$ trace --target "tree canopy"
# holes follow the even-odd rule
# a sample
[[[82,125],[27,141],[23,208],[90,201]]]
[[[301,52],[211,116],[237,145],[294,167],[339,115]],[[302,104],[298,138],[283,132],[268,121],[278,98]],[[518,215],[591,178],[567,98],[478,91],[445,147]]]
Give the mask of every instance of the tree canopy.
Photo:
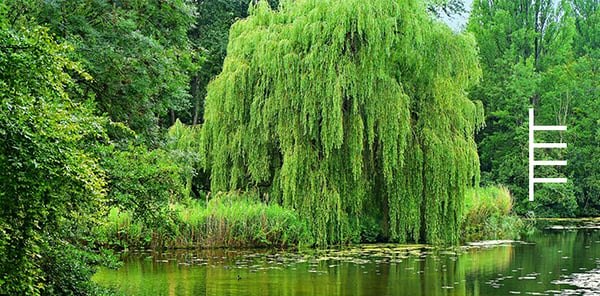
[[[522,214],[532,211],[541,216],[563,216],[598,215],[600,211],[598,196],[600,173],[598,164],[598,127],[600,115],[598,104],[598,68],[591,65],[598,64],[599,54],[598,32],[600,17],[598,0],[579,0],[555,2],[547,0],[525,2],[505,1],[475,1],[472,14],[467,28],[477,39],[480,49],[483,73],[482,83],[470,91],[470,98],[483,101],[487,115],[485,128],[477,137],[479,146],[483,182],[506,184],[515,197],[518,211]],[[529,202],[527,196],[527,161],[526,152],[528,143],[527,122],[527,109],[533,107],[536,111],[536,124],[551,125],[568,125],[567,131],[562,133],[536,133],[536,142],[564,142],[568,144],[568,149],[537,149],[536,159],[566,159],[569,165],[562,167],[537,167],[535,173],[537,177],[568,177],[570,181],[565,184],[541,184],[536,186],[536,197],[534,202]]]
[[[210,170],[212,191],[254,188],[262,190],[266,202],[276,202],[295,209],[312,221],[311,230],[318,245],[355,240],[363,217],[376,217],[389,240],[458,243],[458,226],[463,205],[464,189],[477,180],[479,171],[477,151],[473,136],[483,117],[481,105],[468,100],[466,90],[480,78],[476,46],[472,36],[455,34],[445,25],[431,18],[422,3],[410,0],[398,1],[327,1],[301,0],[282,2],[278,11],[272,10],[264,0],[251,7],[249,18],[233,24],[222,73],[208,86],[202,135],[205,168]]]
[[[72,90],[74,99],[81,101],[87,100],[96,102],[95,111],[100,115],[107,115],[111,120],[122,123],[136,132],[144,142],[156,147],[161,135],[160,128],[174,123],[176,115],[184,115],[191,106],[189,89],[189,72],[196,70],[201,59],[191,47],[187,34],[195,20],[195,6],[187,1],[176,0],[170,1],[91,1],[87,0],[65,1],[13,1],[7,15],[7,19],[17,19],[49,28],[57,40],[69,42],[74,49],[69,55],[74,60],[80,63],[93,78],[92,80],[80,80]],[[120,134],[114,134],[109,130],[113,138],[118,138]]]
[[[46,29],[38,26],[28,27],[10,27],[4,18],[0,18],[0,293],[10,295],[39,295],[41,290],[50,293],[75,293],[78,282],[67,283],[61,291],[55,290],[65,282],[53,282],[65,273],[73,273],[71,261],[62,260],[60,264],[54,264],[57,259],[55,250],[71,248],[73,243],[69,238],[69,233],[89,223],[102,205],[105,185],[104,176],[96,158],[87,149],[104,136],[104,119],[93,116],[87,106],[73,102],[64,89],[73,84],[74,77],[80,79],[91,79],[78,64],[66,57],[70,47],[65,44],[55,42]],[[83,279],[92,275],[75,268]],[[43,268],[45,264],[53,266],[53,271]],[[71,223],[75,226],[71,230],[63,231]],[[72,75],[66,74],[66,70],[72,71]],[[0,13],[5,8],[0,5]]]

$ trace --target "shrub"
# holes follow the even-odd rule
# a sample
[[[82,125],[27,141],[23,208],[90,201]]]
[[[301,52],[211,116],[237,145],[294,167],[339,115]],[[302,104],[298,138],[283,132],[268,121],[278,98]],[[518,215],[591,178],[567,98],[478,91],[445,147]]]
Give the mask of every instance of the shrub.
[[[512,213],[513,199],[508,189],[501,185],[499,186],[492,186],[472,188],[466,191],[465,206],[465,211],[463,216],[462,229],[462,237],[467,241],[473,241],[487,239],[511,239],[518,238],[524,226],[523,220]]]

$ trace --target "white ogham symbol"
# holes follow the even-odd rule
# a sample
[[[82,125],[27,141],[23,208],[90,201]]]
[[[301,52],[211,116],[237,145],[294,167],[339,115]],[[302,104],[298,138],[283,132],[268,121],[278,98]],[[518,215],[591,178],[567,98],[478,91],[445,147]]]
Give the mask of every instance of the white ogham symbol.
[[[567,143],[535,143],[534,138],[534,131],[567,131],[567,126],[558,125],[556,126],[548,126],[534,125],[534,109],[530,107],[529,112],[529,200],[534,201],[534,183],[566,183],[568,178],[535,178],[534,173],[534,166],[562,166],[567,165],[567,160],[534,160],[534,148],[567,148]]]

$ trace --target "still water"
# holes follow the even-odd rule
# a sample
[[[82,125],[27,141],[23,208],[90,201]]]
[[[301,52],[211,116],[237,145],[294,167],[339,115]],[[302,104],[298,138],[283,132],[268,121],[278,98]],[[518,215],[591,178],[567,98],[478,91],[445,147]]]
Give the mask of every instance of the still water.
[[[124,255],[124,266],[117,270],[102,269],[93,279],[100,284],[118,289],[126,295],[600,295],[600,228],[589,224],[586,228],[558,227],[537,232],[518,242],[498,242],[451,248],[434,248],[423,245],[364,245],[330,250],[298,252],[275,250],[215,250],[151,252],[131,252]]]

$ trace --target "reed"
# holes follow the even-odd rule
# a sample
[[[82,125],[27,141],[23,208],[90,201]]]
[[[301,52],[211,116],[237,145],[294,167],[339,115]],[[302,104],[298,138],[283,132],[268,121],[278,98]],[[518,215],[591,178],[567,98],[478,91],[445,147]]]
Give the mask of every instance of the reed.
[[[176,213],[175,229],[150,229],[141,222],[132,220],[130,214],[113,208],[110,212],[105,223],[97,229],[98,236],[103,243],[113,247],[128,248],[146,248],[150,247],[187,248],[246,247],[264,247],[269,246],[286,247],[311,244],[306,225],[294,210],[284,208],[278,205],[271,205],[263,203],[252,193],[241,194],[237,192],[217,194],[207,202],[198,200],[194,200],[186,204],[174,204],[169,207]]]
[[[145,245],[151,241],[152,235],[151,229],[145,226],[141,221],[137,221],[133,219],[131,213],[127,211],[123,211],[118,208],[111,208],[104,222],[94,230],[97,238],[100,243],[114,248],[126,248]]]
[[[472,188],[467,190],[465,198],[465,208],[462,225],[462,236],[465,241],[474,241],[490,239],[515,239],[519,238],[524,226],[523,220],[512,213],[513,199],[509,191],[506,187],[500,185]]]
[[[294,209],[284,208],[276,204],[268,204],[261,200],[258,194],[253,191],[244,192],[235,192],[219,193],[206,200],[193,200],[186,203],[171,204],[169,209],[175,213],[173,227],[149,227],[126,211],[122,211],[116,208],[111,209],[105,221],[96,231],[100,242],[111,247],[122,248],[154,248],[158,247],[175,248],[261,247],[282,247],[311,246],[315,243],[309,233],[306,220],[302,219]],[[488,187],[470,188],[466,193],[461,232],[464,242],[492,239],[518,239],[525,226],[523,220],[512,213],[513,198],[505,186],[486,186]]]

